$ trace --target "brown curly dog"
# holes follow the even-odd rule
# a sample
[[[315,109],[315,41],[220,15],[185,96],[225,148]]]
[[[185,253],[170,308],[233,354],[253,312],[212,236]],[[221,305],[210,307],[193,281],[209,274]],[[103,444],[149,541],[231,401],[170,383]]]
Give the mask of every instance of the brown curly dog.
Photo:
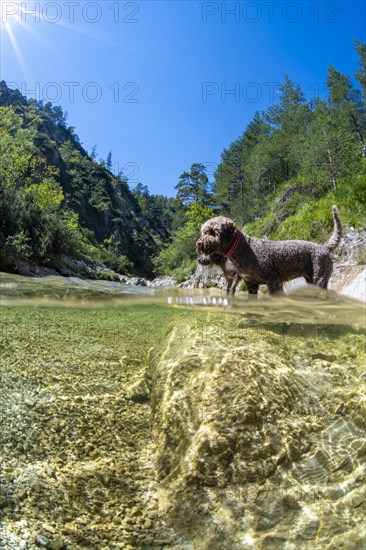
[[[231,260],[236,266],[242,278],[246,281],[249,294],[257,294],[259,285],[266,284],[270,294],[280,290],[283,282],[299,277],[304,277],[307,282],[326,289],[332,272],[333,265],[330,252],[338,246],[342,233],[342,227],[337,208],[333,206],[334,229],[331,238],[324,244],[301,240],[272,241],[250,237],[242,233],[231,219],[220,216],[212,218],[203,224],[201,228],[201,235],[196,244],[197,254],[219,254]]]

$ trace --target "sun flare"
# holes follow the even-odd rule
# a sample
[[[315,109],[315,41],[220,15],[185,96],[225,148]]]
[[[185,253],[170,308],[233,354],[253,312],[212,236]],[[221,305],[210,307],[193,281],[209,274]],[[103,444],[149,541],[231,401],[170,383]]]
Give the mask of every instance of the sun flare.
[[[51,26],[56,26],[96,40],[114,44],[108,36],[100,34],[85,27],[85,18],[82,17],[83,11],[71,10],[68,2],[63,6],[54,2],[45,3],[9,0],[0,0],[0,41],[5,56],[7,47],[9,52],[13,52],[26,80],[32,80],[26,57],[26,39],[30,37],[44,46],[47,52],[52,51],[56,55],[53,45],[49,40],[50,33],[45,31]],[[77,18],[81,18],[78,24]]]

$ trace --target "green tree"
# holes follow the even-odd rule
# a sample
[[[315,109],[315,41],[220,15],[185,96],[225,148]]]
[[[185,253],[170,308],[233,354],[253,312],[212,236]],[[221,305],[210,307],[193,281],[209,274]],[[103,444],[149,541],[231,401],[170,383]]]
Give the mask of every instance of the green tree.
[[[188,208],[187,213],[187,221],[184,226],[177,231],[171,244],[167,245],[158,256],[154,260],[155,269],[158,274],[175,276],[179,279],[183,279],[196,264],[196,257],[195,244],[199,235],[201,226],[206,220],[211,218],[214,214],[211,208],[202,205],[194,201]]]
[[[330,66],[328,71],[327,82],[327,86],[329,90],[329,102],[330,106],[335,107],[338,111],[341,110],[345,113],[349,123],[350,128],[354,133],[362,146],[364,143],[365,123],[364,114],[364,107],[362,103],[361,93],[353,87],[351,80],[348,76],[344,75],[338,71],[332,66]]]
[[[36,183],[41,183],[45,179],[53,179],[53,177],[58,175],[58,170],[53,166],[47,165],[46,160],[39,155],[35,143],[37,132],[37,117],[29,121],[25,127],[22,118],[18,113],[17,115],[11,106],[8,107],[0,107],[0,178],[9,185],[18,187],[22,186],[26,187]]]
[[[107,157],[105,164],[106,164],[106,168],[110,171],[112,170],[112,165],[113,167],[112,160],[112,151],[109,151]]]
[[[180,175],[178,184],[174,187],[177,189],[177,194],[176,198],[181,201],[183,204],[188,206],[193,203],[196,202],[204,206],[209,206],[212,202],[212,196],[210,190],[210,186],[205,167],[202,163],[193,163],[189,172],[185,172]]]
[[[302,164],[306,174],[311,175],[314,179],[319,173],[325,175],[325,181],[331,182],[333,189],[336,189],[339,178],[347,176],[353,172],[358,154],[357,140],[354,134],[350,129],[348,117],[345,111],[334,106],[329,107],[325,101],[318,100],[311,129],[308,133],[305,146],[306,153],[303,157]]]
[[[35,128],[24,129],[22,126],[22,118],[14,112],[13,107],[0,107],[0,178],[9,185],[17,186],[22,184],[29,179],[31,175],[35,157],[35,150],[33,142],[35,134]]]
[[[356,77],[361,86],[363,96],[364,104],[366,103],[366,45],[356,40],[356,50],[360,57],[359,63],[360,67],[356,72]]]
[[[64,196],[61,186],[55,179],[60,172],[53,166],[49,166],[39,153],[36,146],[38,115],[32,117],[35,113],[35,108],[32,103],[24,118],[10,107],[0,107],[0,182],[1,207],[0,246],[1,250],[0,261],[3,268],[8,268],[17,263],[18,259],[29,259],[43,263],[47,263],[53,255],[77,249],[76,233],[68,226],[61,207]]]
[[[223,214],[233,217],[240,223],[244,224],[251,218],[256,207],[255,205],[264,187],[267,187],[267,182],[262,176],[256,177],[258,169],[262,164],[263,160],[259,151],[268,140],[270,128],[268,124],[257,111],[253,120],[249,123],[242,136],[232,143],[229,148],[224,150],[221,157],[221,161],[215,174],[215,179],[213,188],[215,193],[215,199]]]
[[[220,207],[222,213],[228,216],[233,215],[233,211],[239,206],[239,208],[244,205],[245,183],[244,168],[245,164],[243,139],[241,138],[232,143],[229,148],[224,150],[221,156],[221,161],[215,173],[214,192],[215,190],[215,201]]]
[[[269,107],[266,113],[266,118],[273,127],[271,135],[270,146],[266,148],[268,152],[267,156],[270,160],[270,165],[272,169],[271,183],[274,188],[281,181],[285,181],[297,173],[299,168],[301,155],[307,129],[311,119],[311,110],[310,105],[306,102],[305,95],[299,84],[293,83],[286,74],[284,83],[280,87],[280,98],[279,103]]]
[[[31,194],[39,207],[42,211],[46,209],[51,210],[57,209],[61,204],[64,198],[64,195],[61,186],[51,178],[46,178],[40,183],[36,184],[32,184],[25,188],[25,193]]]

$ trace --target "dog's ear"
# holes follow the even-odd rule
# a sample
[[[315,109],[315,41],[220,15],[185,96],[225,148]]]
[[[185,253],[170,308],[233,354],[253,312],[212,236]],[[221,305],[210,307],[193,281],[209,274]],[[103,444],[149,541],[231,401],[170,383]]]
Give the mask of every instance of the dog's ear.
[[[230,223],[227,224],[227,227],[231,234],[234,235],[235,235],[236,231],[237,231],[237,227],[235,223],[231,220],[230,219]]]
[[[221,239],[225,241],[225,245],[231,242],[231,241],[235,236],[237,228],[236,225],[231,219],[227,218],[223,218],[223,221],[221,225],[220,230]]]
[[[201,254],[202,252],[202,243],[201,239],[198,239],[196,243],[196,250],[197,254]]]

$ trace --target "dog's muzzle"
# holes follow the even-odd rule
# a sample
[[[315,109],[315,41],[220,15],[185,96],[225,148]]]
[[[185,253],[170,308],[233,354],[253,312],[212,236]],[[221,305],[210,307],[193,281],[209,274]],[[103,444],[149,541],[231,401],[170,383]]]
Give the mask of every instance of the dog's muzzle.
[[[196,249],[199,255],[200,254],[206,254],[206,255],[214,252],[218,252],[218,240],[211,236],[203,236],[197,241],[196,245]]]
[[[212,266],[213,264],[213,262],[210,256],[205,254],[203,255],[201,255],[198,259],[198,263],[203,266],[208,267]]]

